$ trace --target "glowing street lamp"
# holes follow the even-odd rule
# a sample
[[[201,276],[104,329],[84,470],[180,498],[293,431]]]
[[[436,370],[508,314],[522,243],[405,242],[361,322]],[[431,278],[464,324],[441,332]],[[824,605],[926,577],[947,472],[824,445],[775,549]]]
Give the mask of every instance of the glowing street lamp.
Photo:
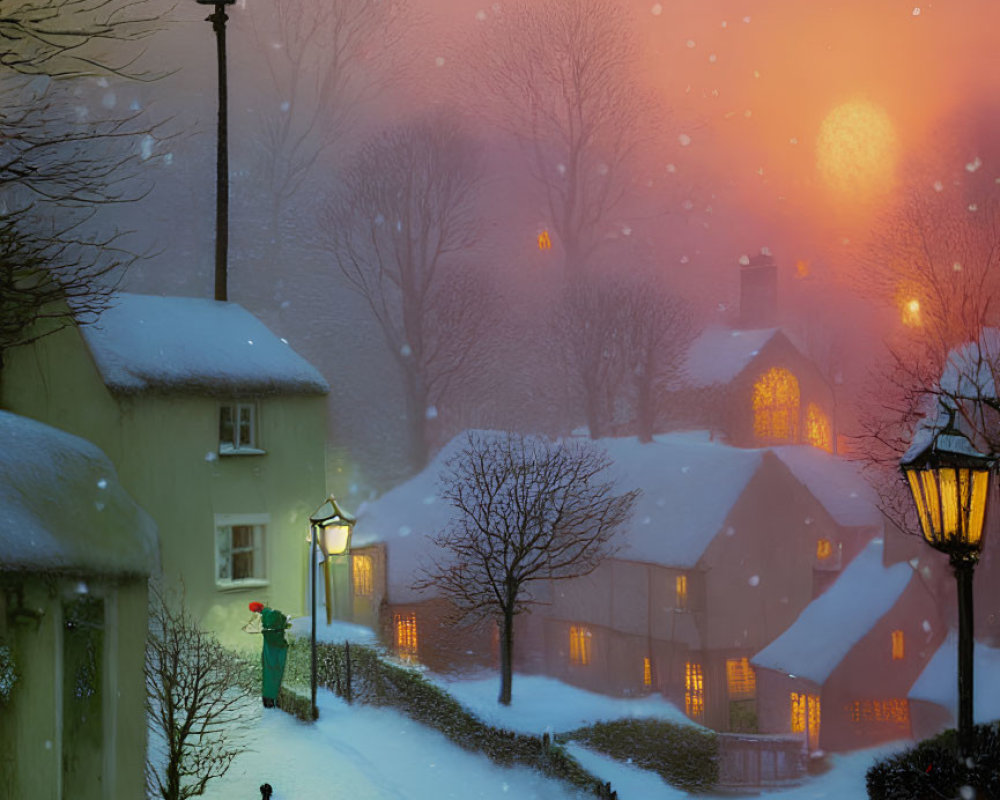
[[[994,460],[978,451],[954,425],[955,410],[948,410],[948,421],[940,430],[926,429],[919,435],[901,461],[901,468],[906,478],[915,503],[923,535],[927,543],[948,555],[957,581],[959,625],[958,662],[958,684],[959,706],[958,725],[959,745],[963,757],[971,757],[974,745],[973,710],[973,656],[974,642],[973,575],[983,544],[983,530]]]
[[[324,553],[322,563],[326,597],[327,625],[332,622],[333,603],[329,572],[329,560],[331,556],[343,555],[349,552],[351,535],[356,518],[343,510],[339,505],[332,493],[325,502],[310,516],[311,538],[310,576],[311,580],[311,708],[313,719],[318,718],[318,711],[316,703],[317,687],[317,652],[316,629],[317,581],[315,566],[319,549]]]

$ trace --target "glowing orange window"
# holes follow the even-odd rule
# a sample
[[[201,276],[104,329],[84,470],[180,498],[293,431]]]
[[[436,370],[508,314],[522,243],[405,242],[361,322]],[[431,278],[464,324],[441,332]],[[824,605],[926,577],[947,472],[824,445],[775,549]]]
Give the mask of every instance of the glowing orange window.
[[[802,693],[790,692],[791,721],[791,732],[796,733],[807,733],[810,749],[814,750],[818,748],[820,721],[820,700],[818,695]]]
[[[368,597],[372,595],[373,590],[372,577],[373,567],[371,555],[352,555],[352,582],[355,595],[361,597]]]
[[[756,694],[756,674],[747,657],[737,659],[726,659],[728,692],[731,699],[753,699]]]
[[[704,682],[702,668],[700,664],[692,662],[686,662],[685,679],[685,711],[688,717],[696,721],[702,721],[704,714]]]
[[[652,687],[651,659],[648,656],[643,659],[643,687]]]
[[[855,723],[879,723],[902,728],[908,728],[910,721],[908,700],[904,699],[893,698],[884,700],[863,700],[855,701],[849,706],[851,721]]]
[[[900,660],[904,658],[904,631],[896,629],[891,632],[891,644],[892,660]]]
[[[832,453],[833,445],[832,427],[829,418],[821,408],[814,403],[810,403],[807,407],[805,422],[805,439],[808,444]]]
[[[833,549],[831,541],[822,537],[821,539],[817,540],[817,545],[816,558],[821,561],[827,559],[832,555]]]
[[[798,437],[800,392],[797,379],[788,369],[774,367],[761,376],[755,384],[753,392],[754,432],[757,441],[764,443],[795,443]]]
[[[591,633],[589,629],[584,626],[577,626],[575,625],[570,627],[570,663],[584,666],[589,665],[591,658]]]
[[[676,590],[676,600],[675,607],[680,610],[684,610],[687,609],[688,588],[687,583],[687,576],[683,575],[676,576],[675,586]]]
[[[418,639],[416,614],[412,612],[407,614],[396,614],[394,617],[396,646],[399,656],[409,659],[416,656],[418,647]]]

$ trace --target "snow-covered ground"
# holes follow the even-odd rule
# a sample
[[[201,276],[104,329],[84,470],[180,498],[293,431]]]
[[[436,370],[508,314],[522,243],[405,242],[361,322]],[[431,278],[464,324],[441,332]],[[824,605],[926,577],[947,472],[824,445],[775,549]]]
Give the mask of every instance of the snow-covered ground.
[[[311,726],[276,710],[254,710],[245,722],[253,748],[239,757],[225,777],[209,785],[207,800],[254,800],[260,797],[258,786],[267,780],[275,789],[273,800],[323,800],[342,797],[354,800],[436,800],[454,798],[567,800],[580,797],[561,784],[526,768],[500,768],[483,755],[463,750],[442,736],[392,709],[347,705],[327,691],[319,692],[320,721]],[[427,675],[490,723],[521,731],[566,730],[600,719],[613,719],[629,714],[683,721],[679,710],[659,697],[625,700],[595,695],[545,677],[515,675],[513,704],[504,710],[496,707],[497,678],[458,680]],[[864,775],[875,757],[904,747],[900,744],[830,758],[831,770],[796,787],[766,792],[759,797],[787,800],[865,800]],[[672,800],[689,796],[664,782],[656,775],[615,761],[574,744],[569,750],[591,773],[612,784],[621,800]]]

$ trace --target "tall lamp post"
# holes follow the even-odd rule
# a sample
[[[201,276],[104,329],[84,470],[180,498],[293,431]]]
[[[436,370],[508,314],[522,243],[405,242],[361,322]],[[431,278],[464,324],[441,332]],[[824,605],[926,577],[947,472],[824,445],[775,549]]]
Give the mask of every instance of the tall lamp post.
[[[975,449],[967,437],[954,427],[954,410],[949,410],[948,422],[928,439],[915,441],[901,461],[901,468],[906,478],[915,503],[923,535],[927,543],[948,555],[957,581],[959,625],[958,660],[958,690],[959,702],[958,725],[959,747],[963,758],[971,757],[974,749],[973,707],[974,653],[973,576],[983,544],[982,536],[994,460]]]
[[[326,588],[326,602],[328,625],[332,618],[332,601],[329,578],[329,557],[349,553],[352,529],[356,519],[341,508],[332,493],[327,499],[310,517],[311,534],[310,567],[311,597],[311,711],[313,719],[318,718],[318,710],[316,702],[317,690],[317,647],[316,626],[317,588],[316,563],[319,549],[323,554],[324,580]]]
[[[228,19],[224,6],[234,4],[237,0],[196,0],[200,5],[214,5],[214,12],[205,19],[210,22],[216,35],[217,47],[218,82],[217,160],[216,179],[216,227],[215,250],[215,300],[225,302],[228,298],[227,281],[228,259],[228,211],[229,201],[228,178],[228,117],[226,43],[226,23]]]

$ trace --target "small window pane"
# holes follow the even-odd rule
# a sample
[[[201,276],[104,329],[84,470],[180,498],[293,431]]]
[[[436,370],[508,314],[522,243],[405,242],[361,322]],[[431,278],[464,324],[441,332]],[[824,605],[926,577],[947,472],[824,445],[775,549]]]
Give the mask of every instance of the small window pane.
[[[220,406],[219,425],[219,438],[220,444],[234,444],[234,411],[233,406],[229,405]]]
[[[252,550],[250,551],[234,553],[232,559],[233,571],[233,580],[245,579],[254,577],[254,555]]]
[[[234,549],[241,548],[252,548],[254,545],[253,526],[243,525],[232,526],[232,545]]]
[[[253,408],[249,405],[239,405],[239,438],[237,444],[238,447],[251,447],[254,445],[253,432]]]

